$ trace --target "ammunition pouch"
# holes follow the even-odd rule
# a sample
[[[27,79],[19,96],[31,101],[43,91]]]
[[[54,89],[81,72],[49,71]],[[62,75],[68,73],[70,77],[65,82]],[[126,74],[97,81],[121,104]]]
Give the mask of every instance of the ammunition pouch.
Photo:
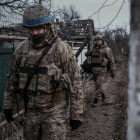
[[[103,56],[96,54],[98,55],[93,55],[88,57],[87,59],[87,63],[90,64],[94,65],[92,66],[96,65],[106,67],[108,63],[108,60],[107,59],[102,57]]]
[[[67,89],[70,93],[74,93],[74,88],[73,90],[72,82],[68,74],[67,73],[63,73],[60,77],[60,79],[64,79],[63,88]]]
[[[101,64],[103,59],[103,57],[99,54],[93,54],[92,56],[91,63],[94,64]]]
[[[54,107],[56,101],[58,97],[60,92],[61,92],[63,88],[67,90],[68,91],[68,95],[69,97],[69,93],[74,93],[74,91],[71,80],[67,73],[63,73],[60,77],[60,82],[59,80],[58,87],[56,89],[53,99],[51,104],[51,108]]]
[[[98,66],[106,67],[108,63],[108,61],[103,54],[104,50],[102,49],[100,50],[94,50],[92,54],[92,55],[87,57],[87,63],[92,65],[95,66],[97,65]]]
[[[20,66],[19,71],[19,88],[20,90],[24,90],[26,83],[27,79],[29,78],[27,77],[32,77],[31,83],[28,88],[28,90],[32,91],[36,91],[36,83],[35,83],[37,78],[37,74],[35,73],[34,75],[33,72],[35,72],[31,70],[33,69],[29,68],[28,68],[25,66]],[[31,69],[30,73],[29,71]],[[29,76],[28,74],[29,73]]]
[[[93,64],[91,65],[96,64],[100,64],[101,66],[103,58],[102,56],[98,54],[93,54],[95,55],[89,56],[87,58],[87,63],[89,64]]]

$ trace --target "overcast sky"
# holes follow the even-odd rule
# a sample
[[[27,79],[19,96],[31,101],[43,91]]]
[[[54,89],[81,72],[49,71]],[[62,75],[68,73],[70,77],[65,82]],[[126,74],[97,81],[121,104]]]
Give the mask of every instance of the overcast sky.
[[[122,8],[119,13],[115,20],[113,22],[109,27],[111,29],[113,29],[117,27],[117,26],[122,27],[127,26],[127,29],[129,29],[129,21],[130,19],[129,14],[130,12],[129,3],[128,1],[130,0],[107,0],[107,2],[105,4],[106,7],[104,7],[100,10],[99,14],[99,21],[98,22],[98,13],[97,13],[91,17],[90,18],[94,20],[94,24],[95,28],[101,28],[106,26],[107,25],[114,19],[118,12],[121,7],[123,1],[125,1],[125,2],[122,7]],[[71,5],[75,5],[76,9],[81,13],[82,17],[82,19],[86,19],[100,9],[100,8],[106,0],[52,0],[52,2],[54,6],[54,8],[58,5],[60,8],[65,5],[66,6],[68,7],[71,3]],[[111,4],[114,3],[114,4],[110,6],[106,6]],[[100,21],[100,24],[99,26],[99,22]],[[116,2],[116,3],[113,2],[117,1]]]

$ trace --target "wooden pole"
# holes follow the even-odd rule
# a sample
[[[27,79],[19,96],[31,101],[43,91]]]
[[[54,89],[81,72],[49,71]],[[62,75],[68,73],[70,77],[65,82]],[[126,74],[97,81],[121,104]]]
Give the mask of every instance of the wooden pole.
[[[0,38],[5,39],[10,39],[14,40],[12,39],[17,40],[24,40],[28,39],[28,37],[24,37],[16,36],[12,36],[0,35]]]
[[[72,50],[73,48],[73,41],[71,42],[72,44]]]
[[[84,42],[78,42],[74,41],[63,41],[66,42],[72,43],[73,42],[74,45],[74,43],[78,43],[82,44]]]

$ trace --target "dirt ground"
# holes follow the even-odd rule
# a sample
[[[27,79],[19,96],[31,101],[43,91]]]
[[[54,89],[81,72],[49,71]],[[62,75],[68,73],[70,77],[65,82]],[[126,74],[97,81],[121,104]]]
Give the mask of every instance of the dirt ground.
[[[107,74],[103,85],[103,88],[107,97],[107,98],[106,102],[102,102],[100,98],[98,107],[94,108],[92,106],[93,101],[94,97],[94,93],[95,89],[93,81],[87,82],[89,81],[84,82],[85,103],[84,112],[84,117],[83,121],[82,126],[73,132],[68,131],[68,139],[66,140],[126,140],[127,114],[126,116],[127,102],[127,97],[128,77],[128,57],[123,54],[119,61],[118,59],[116,65],[117,69],[116,72],[116,76],[113,80],[110,76],[110,73]]]
[[[85,80],[83,81],[85,98],[84,112],[84,116],[82,124],[83,125],[76,130],[72,132],[68,130],[68,136],[67,140],[126,140],[126,132],[127,124],[126,126],[127,117],[126,113],[127,105],[127,97],[128,77],[128,59],[126,55],[125,57],[125,54],[118,60],[117,61],[116,65],[117,69],[116,72],[116,76],[113,80],[110,76],[110,73],[107,74],[103,85],[103,88],[107,97],[107,98],[106,102],[102,102],[100,98],[98,107],[94,108],[92,107],[94,96],[95,89],[93,80],[89,81]],[[11,136],[8,140],[12,140],[17,139],[15,133],[12,134],[15,134]],[[22,129],[20,129],[22,127],[18,127],[19,131],[20,130],[22,135]]]

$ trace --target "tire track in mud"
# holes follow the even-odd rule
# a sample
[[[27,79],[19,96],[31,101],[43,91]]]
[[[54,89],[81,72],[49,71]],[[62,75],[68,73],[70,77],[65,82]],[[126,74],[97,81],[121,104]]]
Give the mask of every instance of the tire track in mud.
[[[126,94],[127,88],[126,90],[127,84],[127,72],[128,74],[127,65],[127,58],[122,57],[122,59],[118,61],[116,65],[117,69],[116,72],[116,76],[114,80],[110,78],[110,73],[108,73],[106,77],[105,82],[103,85],[104,90],[107,97],[107,99],[105,103],[101,102],[101,98],[99,99],[99,103],[98,107],[94,108],[92,106],[94,95],[95,88],[93,85],[93,81],[89,82],[84,82],[89,84],[87,85],[84,84],[86,88],[83,88],[87,90],[85,92],[84,90],[85,96],[84,117],[82,126],[73,132],[69,131],[67,140],[120,140],[125,140],[124,135],[125,135],[124,133],[123,138],[124,139],[120,138],[120,134],[125,131],[125,130],[121,130],[122,132],[119,131],[120,127],[122,127],[122,119],[123,121],[123,125],[127,126],[126,125],[126,120],[124,123],[124,118],[126,114],[125,110],[126,108],[122,111],[121,107],[124,106],[126,107],[126,103],[122,105],[123,100],[124,97],[125,99],[127,92]],[[123,127],[123,129],[126,129],[126,127]]]

